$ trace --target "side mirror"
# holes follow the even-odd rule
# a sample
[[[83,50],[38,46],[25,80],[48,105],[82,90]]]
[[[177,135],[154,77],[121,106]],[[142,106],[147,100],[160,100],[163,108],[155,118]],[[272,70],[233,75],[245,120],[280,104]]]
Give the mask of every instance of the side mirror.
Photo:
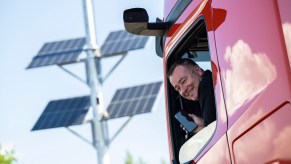
[[[149,19],[149,18],[148,14],[146,10],[142,8],[131,8],[133,9],[128,9],[124,11],[123,15],[124,25],[127,32],[138,35],[153,36],[163,36],[165,32],[167,29],[167,24],[164,22],[148,23]]]

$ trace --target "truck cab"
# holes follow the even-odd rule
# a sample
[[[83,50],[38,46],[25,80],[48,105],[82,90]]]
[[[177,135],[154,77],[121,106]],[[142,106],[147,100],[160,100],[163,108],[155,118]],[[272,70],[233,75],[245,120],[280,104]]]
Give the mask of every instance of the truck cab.
[[[164,5],[164,17],[152,23],[148,22],[148,16],[146,10],[141,8],[135,8],[124,11],[124,24],[127,31],[134,34],[152,36],[156,37],[156,49],[157,55],[163,58],[165,100],[170,157],[173,164],[184,163],[207,163],[291,163],[291,102],[291,1],[287,0],[259,1],[242,0],[234,1],[202,0],[185,0],[181,1],[173,0],[165,0]],[[189,58],[195,61],[204,69],[209,69],[212,73],[216,110],[216,120],[193,136],[186,136],[179,123],[174,116],[179,110],[184,109],[188,111],[199,112],[197,101],[191,101],[183,98],[171,85],[167,76],[167,72],[173,63],[182,58]]]

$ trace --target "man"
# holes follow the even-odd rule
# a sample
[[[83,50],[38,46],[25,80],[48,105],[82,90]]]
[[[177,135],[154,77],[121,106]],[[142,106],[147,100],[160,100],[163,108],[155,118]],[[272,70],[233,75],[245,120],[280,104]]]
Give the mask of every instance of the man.
[[[184,58],[186,59],[181,59],[175,62],[171,67],[168,72],[168,77],[171,83],[175,90],[179,92],[181,96],[189,100],[198,101],[200,105],[202,118],[197,116],[194,114],[188,114],[198,126],[193,133],[197,133],[212,122],[216,120],[216,111],[214,95],[212,75],[211,71],[207,70],[205,71],[198,66],[193,60]]]

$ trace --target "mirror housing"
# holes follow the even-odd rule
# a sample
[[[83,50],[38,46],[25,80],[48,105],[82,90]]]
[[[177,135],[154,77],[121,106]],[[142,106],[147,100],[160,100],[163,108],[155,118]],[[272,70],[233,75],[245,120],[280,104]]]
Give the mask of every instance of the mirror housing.
[[[138,35],[153,36],[157,36],[162,37],[167,29],[167,24],[164,22],[148,23],[149,19],[149,18],[148,14],[146,10],[142,8],[131,8],[133,9],[128,9],[124,11],[123,15],[124,25],[127,32]]]

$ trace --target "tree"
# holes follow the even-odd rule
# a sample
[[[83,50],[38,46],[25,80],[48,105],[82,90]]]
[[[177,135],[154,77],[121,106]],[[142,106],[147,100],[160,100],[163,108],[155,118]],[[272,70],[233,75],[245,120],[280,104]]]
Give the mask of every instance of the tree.
[[[133,158],[131,154],[127,151],[127,155],[125,164],[133,164]]]
[[[139,162],[137,163],[134,162],[133,159],[132,154],[131,156],[130,152],[127,151],[127,155],[126,159],[125,164],[146,164],[141,158],[139,158]]]
[[[17,160],[14,155],[15,151],[14,153],[14,150],[4,150],[0,144],[0,164],[12,164],[12,162]]]
[[[138,162],[134,162],[133,158],[129,151],[127,151],[126,159],[125,160],[125,164],[146,164],[145,160],[144,162],[143,160],[142,157],[141,159],[140,157]],[[164,160],[161,161],[162,164],[166,164],[167,162]]]

